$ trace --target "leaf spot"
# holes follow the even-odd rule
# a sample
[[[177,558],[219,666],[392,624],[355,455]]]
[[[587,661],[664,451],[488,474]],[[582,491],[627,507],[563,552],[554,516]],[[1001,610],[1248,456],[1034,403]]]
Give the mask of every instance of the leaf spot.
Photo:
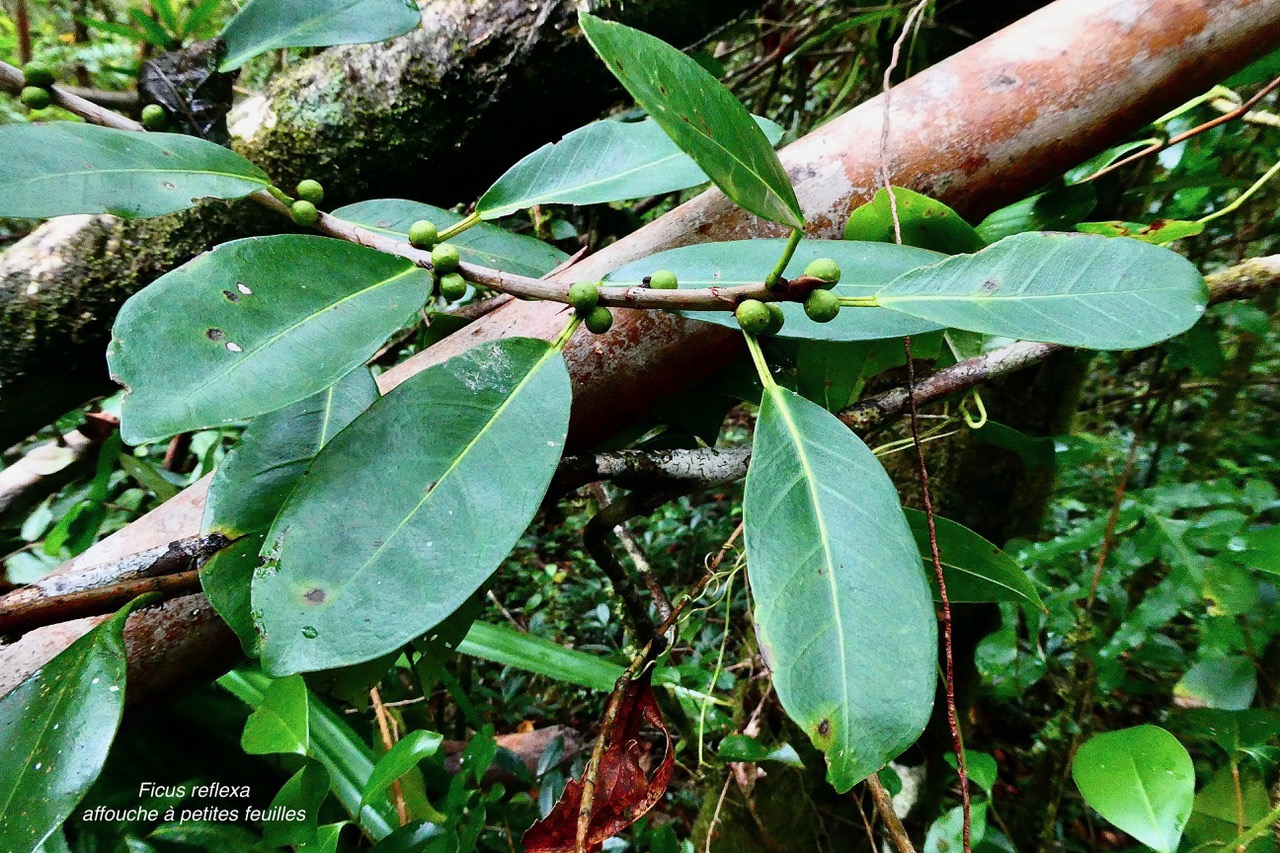
[[[228,341],[225,346],[228,351],[235,353],[239,353],[243,352],[243,348],[239,345],[233,341]]]
[[[991,294],[996,292],[1000,286],[996,280],[992,279],[987,279],[982,286],[982,292],[986,294]]]
[[[230,290],[225,290],[221,293],[223,293],[224,297],[228,299],[232,303],[238,302],[241,298],[239,294]]]
[[[823,737],[829,736],[831,731],[831,725],[829,719],[822,719],[818,726],[818,734]]]
[[[313,588],[304,594],[303,599],[310,604],[318,604],[322,603],[326,600],[327,596],[326,592],[320,588]]]
[[[177,186],[175,183],[168,181],[163,182],[163,186],[167,189],[173,190],[177,188]]]
[[[242,282],[237,282],[237,288],[242,294],[251,295],[253,292],[249,286]]]
[[[225,337],[225,333],[223,330],[216,328],[210,328],[205,332],[208,339],[215,342],[223,340]]]

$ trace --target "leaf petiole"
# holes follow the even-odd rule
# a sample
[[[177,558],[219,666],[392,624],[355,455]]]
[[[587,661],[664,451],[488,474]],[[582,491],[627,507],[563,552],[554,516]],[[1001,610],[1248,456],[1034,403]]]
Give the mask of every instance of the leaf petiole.
[[[840,307],[853,307],[870,308],[879,307],[879,302],[876,296],[869,296],[855,297],[843,296],[839,298]]]
[[[771,288],[778,282],[794,254],[805,232],[799,228],[793,228],[781,257],[772,272],[765,278],[765,286]]]
[[[479,224],[482,220],[478,213],[473,212],[453,225],[440,232],[437,238],[441,243],[467,230],[473,226]]]
[[[762,351],[757,337],[744,332],[744,336],[755,367],[766,391],[770,391],[776,388],[776,384]]]
[[[576,330],[582,321],[582,317],[575,312],[571,320],[552,343],[552,349],[556,352],[561,352]]]

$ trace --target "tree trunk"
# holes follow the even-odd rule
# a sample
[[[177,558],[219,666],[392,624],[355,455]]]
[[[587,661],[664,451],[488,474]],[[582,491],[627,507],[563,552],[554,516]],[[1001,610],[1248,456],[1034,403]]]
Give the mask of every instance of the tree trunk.
[[[1280,40],[1280,5],[1260,0],[1146,0],[1118,7],[1102,0],[1062,0],[904,83],[893,94],[891,162],[894,181],[942,198],[967,215],[979,215],[1028,192],[1270,49]],[[653,404],[654,400],[720,368],[739,352],[737,338],[720,327],[653,312],[618,311],[614,331],[598,339],[580,334],[566,351],[575,384],[575,412],[571,440],[580,446],[609,434]],[[783,154],[814,236],[837,236],[851,206],[868,198],[876,186],[883,101],[878,97],[788,147]],[[623,263],[679,244],[777,234],[776,226],[761,224],[711,190],[574,267],[562,279],[593,279]],[[563,325],[559,306],[514,301],[380,377],[384,391],[411,374],[486,339],[512,335],[552,337]],[[101,543],[59,571],[68,573],[197,532],[205,485],[201,483]],[[0,651],[0,691],[6,690],[85,630],[65,624],[43,629]],[[149,648],[131,645],[131,691],[164,685],[148,671]],[[227,632],[212,623],[181,635],[178,645],[204,646]],[[144,623],[168,618],[163,612],[145,611],[132,617]]]
[[[576,29],[577,3],[564,0],[537,3],[483,0],[435,0],[424,5],[424,27],[384,44],[346,46],[325,51],[272,81],[266,93],[239,105],[232,117],[233,146],[269,172],[279,185],[288,189],[304,176],[321,180],[331,205],[378,196],[408,197],[443,205],[470,201],[506,168],[527,153],[600,115],[621,91]],[[124,300],[162,274],[219,243],[288,226],[251,203],[210,202],[176,215],[126,222],[113,217],[64,217],[50,221],[0,256],[0,450],[20,440],[94,396],[112,392],[103,360],[113,318]],[[693,43],[756,4],[759,0],[716,0],[694,3],[660,0],[598,0],[590,5],[606,16],[646,29],[678,45]]]

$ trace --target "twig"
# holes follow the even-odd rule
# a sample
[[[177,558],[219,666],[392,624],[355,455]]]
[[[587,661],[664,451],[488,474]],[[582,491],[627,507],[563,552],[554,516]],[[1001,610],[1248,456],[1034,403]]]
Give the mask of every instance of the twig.
[[[670,600],[654,575],[647,557],[625,522],[614,525],[613,531],[622,543],[637,571],[649,591],[657,609],[659,618],[665,620],[672,610]],[[591,492],[602,507],[609,506],[611,502],[602,484],[597,482],[591,485]]]
[[[1280,85],[1280,76],[1271,81],[1252,97],[1234,109],[1161,142],[1156,142],[1117,161],[1102,168],[1081,180],[1080,183],[1091,181],[1147,156],[1175,145],[1227,122],[1246,115],[1249,110]]]
[[[6,605],[0,613],[0,636],[14,637],[39,627],[111,612],[145,593],[159,593],[166,599],[201,592],[198,569],[157,577],[129,580],[96,589],[69,593],[50,598],[34,598],[22,604],[8,604],[7,599],[31,589],[27,586],[5,596]]]
[[[384,748],[388,752],[393,748],[397,739],[393,734],[389,720],[389,715],[381,699],[379,689],[376,684],[370,691],[370,698]],[[397,779],[391,783],[391,798],[396,810],[400,826],[407,825],[409,818],[401,781]]]
[[[883,822],[890,840],[900,853],[917,853],[905,829],[893,808],[892,798],[880,780],[878,774],[873,774],[864,781],[870,793]]]

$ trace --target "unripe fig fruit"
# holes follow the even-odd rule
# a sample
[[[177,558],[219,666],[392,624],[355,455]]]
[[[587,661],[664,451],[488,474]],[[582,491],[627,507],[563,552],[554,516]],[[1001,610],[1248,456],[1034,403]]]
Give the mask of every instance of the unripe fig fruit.
[[[308,227],[315,225],[319,218],[319,212],[313,203],[305,200],[297,200],[291,206],[290,211],[292,220],[297,226]]]
[[[841,275],[841,270],[837,263],[829,258],[819,258],[810,263],[805,270],[805,275],[817,278],[827,283],[823,289],[829,289],[839,282]]]
[[[158,104],[148,104],[142,109],[141,116],[142,123],[145,129],[149,131],[162,131],[167,125],[167,115],[163,107]]]
[[[444,275],[456,270],[460,263],[460,256],[458,250],[453,245],[446,243],[441,243],[434,246],[431,251],[432,266],[437,274]]]
[[[440,294],[446,300],[452,302],[462,299],[466,295],[467,289],[467,282],[462,276],[456,273],[451,273],[441,276],[439,284]]]
[[[600,289],[595,283],[587,282],[578,282],[571,286],[569,292],[569,302],[579,315],[588,316],[598,305],[600,296]]]
[[[27,86],[22,89],[19,98],[21,102],[31,110],[40,110],[46,108],[51,105],[52,99],[51,94],[47,89],[35,86]]]
[[[735,310],[735,317],[743,331],[753,335],[766,335],[772,323],[771,313],[768,306],[762,301],[749,299],[740,303]]]
[[[768,336],[776,335],[783,327],[785,320],[785,316],[781,306],[775,302],[769,302],[765,304],[770,316],[770,323],[764,334]]]
[[[47,88],[55,83],[55,77],[53,71],[47,64],[37,61],[31,61],[24,66],[23,71],[26,86]]]
[[[426,220],[418,220],[411,225],[408,233],[410,242],[415,248],[426,250],[430,249],[438,242],[438,231],[436,225]]]
[[[669,270],[660,270],[653,273],[649,278],[649,286],[653,289],[678,289],[678,281],[675,273]]]
[[[841,306],[838,297],[829,290],[815,289],[805,301],[804,308],[807,316],[815,322],[822,323],[830,322],[836,318]]]
[[[316,205],[320,204],[323,200],[324,196],[324,191],[322,186],[319,182],[312,179],[305,179],[297,185],[296,190],[297,196],[301,199]]]
[[[596,305],[584,319],[584,324],[590,332],[598,335],[606,333],[611,327],[613,322],[613,318],[611,313],[607,307]]]

